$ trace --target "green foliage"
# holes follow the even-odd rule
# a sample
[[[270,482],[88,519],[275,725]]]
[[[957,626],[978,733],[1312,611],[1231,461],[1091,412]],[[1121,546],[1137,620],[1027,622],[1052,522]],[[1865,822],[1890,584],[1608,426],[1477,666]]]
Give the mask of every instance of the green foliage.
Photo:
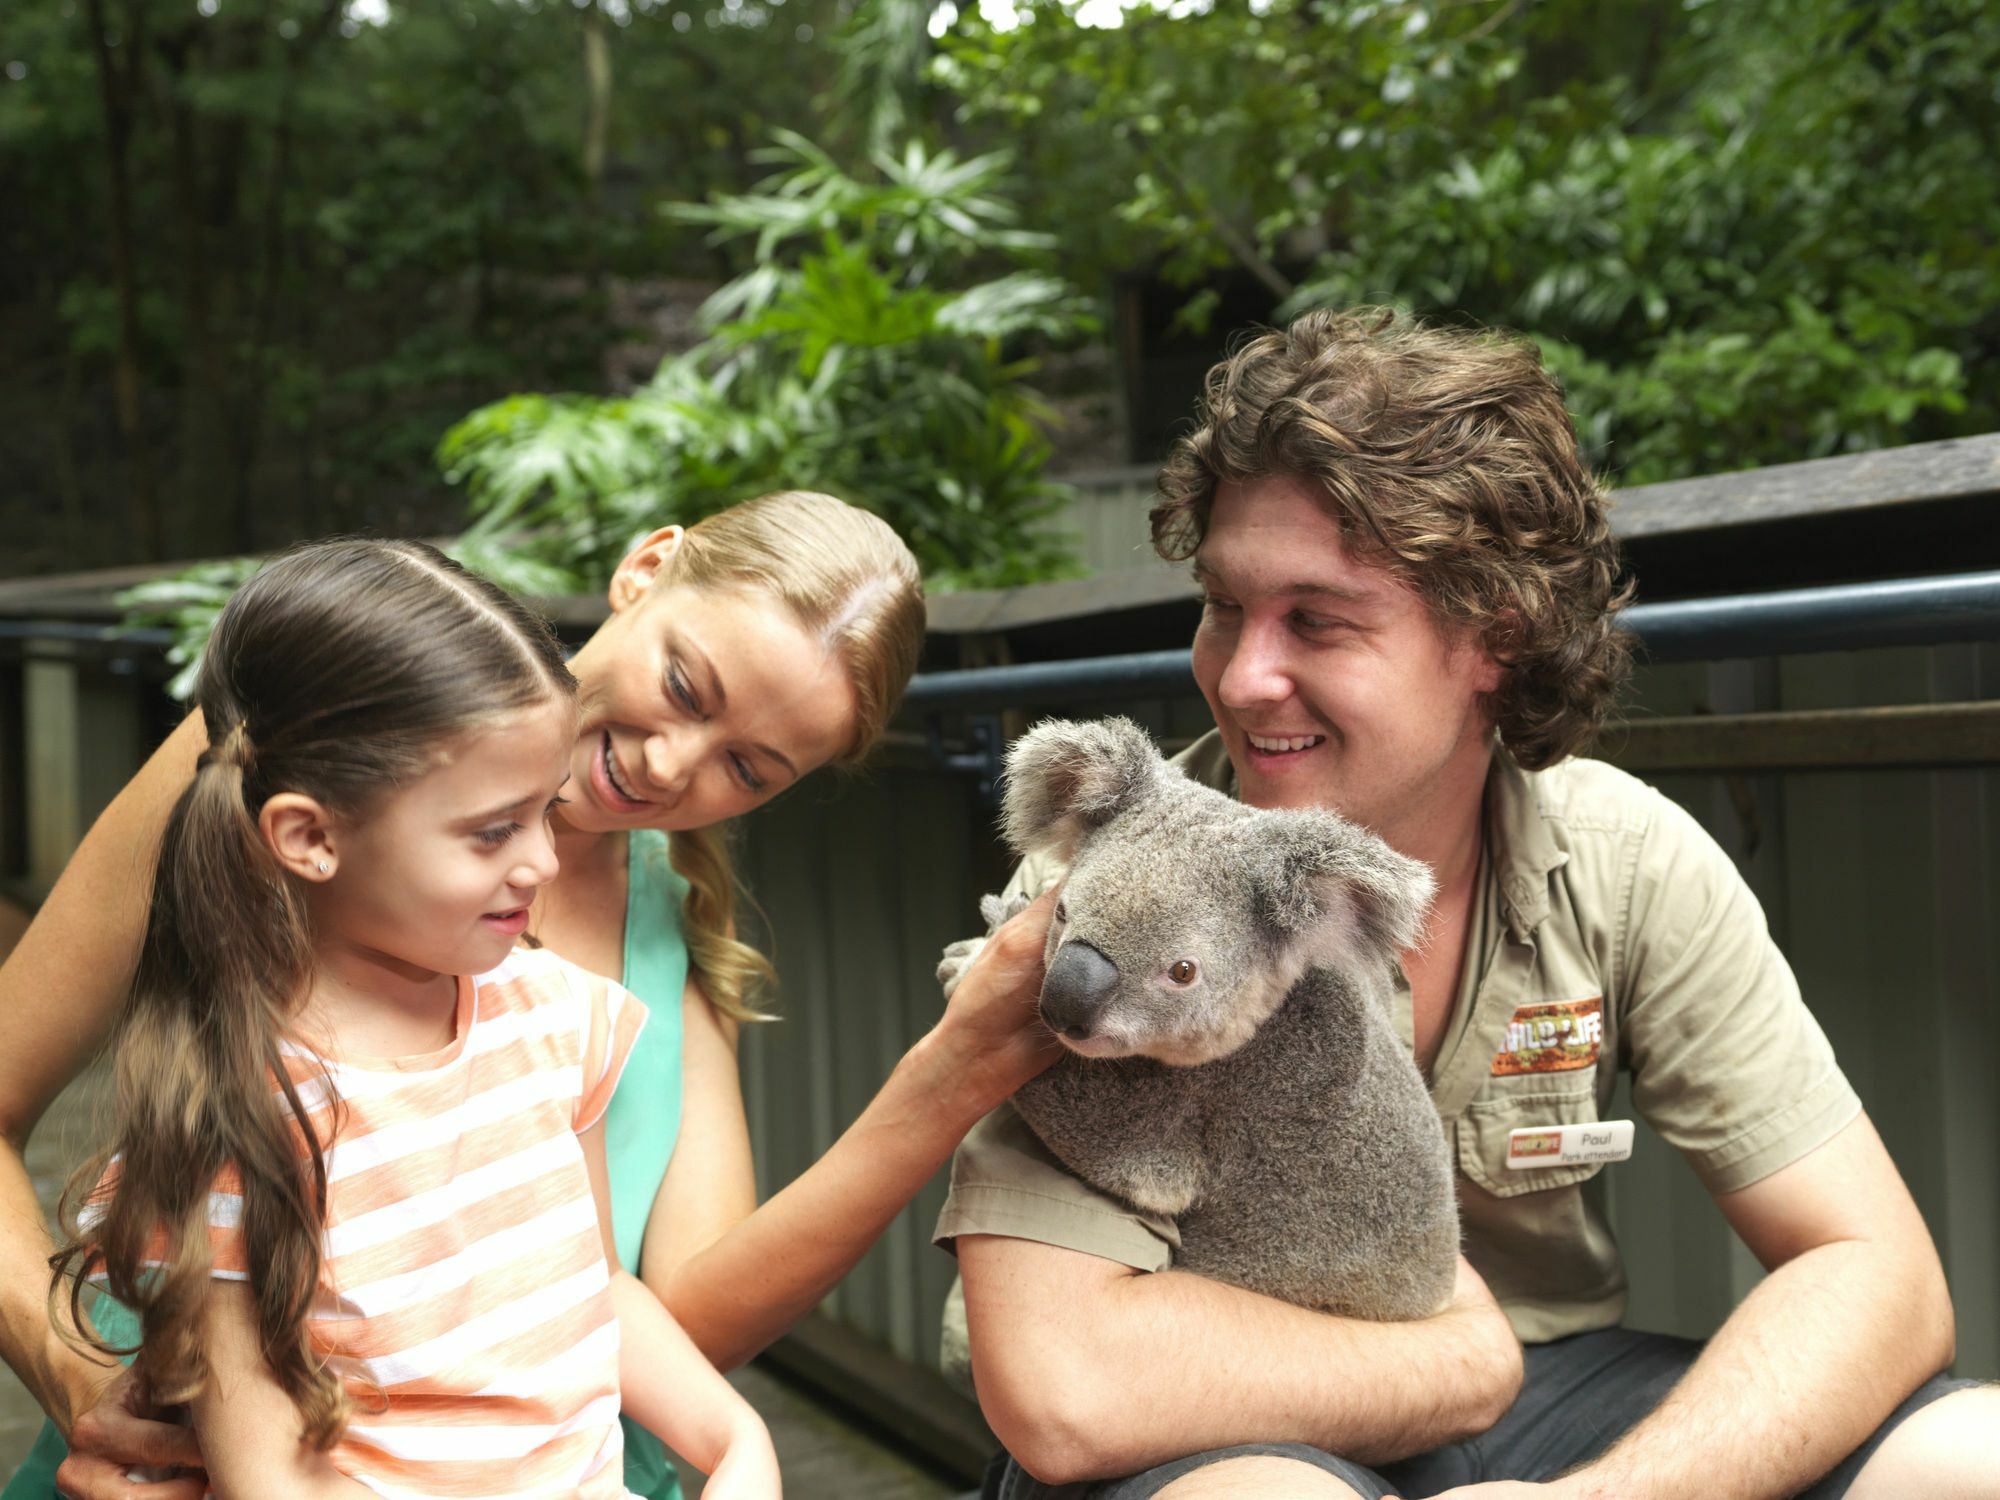
[[[438,454],[448,478],[466,487],[475,543],[506,546],[600,585],[635,537],[668,522],[690,522],[743,498],[779,488],[827,489],[877,510],[907,539],[934,587],[1004,586],[1073,571],[1069,541],[1051,526],[1068,493],[1042,475],[1049,450],[1035,423],[1043,415],[1026,383],[1034,364],[1007,351],[1025,337],[1071,341],[1091,326],[1085,307],[1062,280],[1024,268],[980,279],[980,267],[1000,250],[1017,256],[1047,243],[1017,228],[998,153],[966,159],[912,142],[898,155],[879,154],[872,178],[854,177],[804,137],[785,131],[758,158],[779,169],[753,191],[670,208],[675,219],[708,227],[713,244],[752,243],[752,268],[719,290],[704,309],[710,336],[628,397],[517,396],[478,409],[447,433]]]
[[[968,119],[1006,122],[1020,135],[1028,175],[1046,189],[1043,200],[1066,248],[1109,270],[1159,262],[1187,282],[1244,259],[1229,241],[1249,241],[1265,256],[1291,258],[1284,240],[1302,227],[1314,232],[1334,201],[1379,194],[1414,164],[1442,162],[1449,151],[1452,119],[1437,114],[1440,97],[1490,94],[1508,71],[1507,49],[1486,30],[1491,5],[1272,0],[1268,5],[1136,6],[1116,29],[1079,25],[1073,0],[1016,0],[1017,24],[998,30],[970,4],[945,39],[933,72],[961,97]]]
[[[926,30],[934,7],[933,0],[868,0],[854,6],[832,41],[841,63],[832,92],[835,117],[853,126],[867,151],[879,151],[917,128],[931,46]]]
[[[654,201],[743,188],[759,175],[746,156],[773,125],[805,123],[836,70],[823,39],[847,14],[847,0],[722,5],[708,0],[441,0],[358,8],[346,1],[8,0],[0,78],[0,195],[19,211],[0,216],[0,258],[21,271],[0,294],[11,335],[0,390],[29,439],[7,452],[12,491],[0,499],[0,523],[36,517],[0,571],[131,562],[152,530],[162,558],[260,550],[302,535],[363,528],[422,533],[444,529],[457,503],[432,466],[438,433],[473,406],[510,391],[600,381],[627,283],[715,275],[712,259],[653,212]],[[137,424],[113,426],[120,387],[136,391]],[[112,206],[121,199],[132,242],[121,255]],[[126,156],[123,195],[111,190],[119,140]]]
[[[0,99],[0,192],[25,209],[0,223],[20,313],[6,371],[23,507],[57,498],[71,532],[17,566],[124,559],[130,435],[112,427],[115,377],[133,376],[165,527],[181,556],[270,545],[313,531],[449,529],[454,503],[432,460],[465,492],[467,561],[532,593],[598,586],[634,535],[782,484],[828,488],[875,507],[906,534],[936,585],[1018,583],[1067,568],[1031,356],[1076,341],[1091,324],[1070,286],[1162,271],[1188,288],[1176,331],[1217,329],[1227,272],[1267,288],[1269,315],[1364,300],[1529,331],[1560,375],[1589,449],[1627,484],[2000,427],[2000,198],[1989,187],[2000,124],[2000,32],[1980,0],[1317,0],[1133,4],[1116,30],[1079,25],[1079,0],[1013,0],[1011,29],[964,0],[951,15],[922,0],[648,0],[451,0],[387,7],[385,25],[355,22],[343,0],[224,4],[210,17],[184,0],[15,0]],[[623,397],[517,394],[601,387],[619,277],[712,276],[733,275],[703,308],[704,341]],[[114,261],[99,56],[126,63],[132,265]],[[174,604],[193,625],[216,599],[193,586]]]
[[[234,591],[261,566],[258,559],[239,558],[200,564],[169,577],[138,585],[116,595],[116,601],[126,612],[123,624],[131,628],[170,628],[177,638],[167,651],[168,662],[178,668],[166,687],[170,696],[184,702],[193,692],[203,653],[221,611]]]
[[[2000,198],[1990,190],[1992,143],[2000,137],[2000,33],[1984,0],[1774,0],[1751,6],[1688,0],[1544,0],[1540,4],[1294,0],[1173,13],[1139,7],[1118,31],[1080,27],[1063,0],[1027,0],[1024,23],[999,31],[969,13],[954,27],[934,72],[964,97],[966,119],[1011,127],[1039,192],[1029,210],[1093,268],[1159,267],[1196,288],[1223,267],[1251,272],[1269,287],[1274,320],[1309,306],[1383,301],[1434,316],[1522,328],[1538,338],[1599,458],[1632,484],[2000,427]]]

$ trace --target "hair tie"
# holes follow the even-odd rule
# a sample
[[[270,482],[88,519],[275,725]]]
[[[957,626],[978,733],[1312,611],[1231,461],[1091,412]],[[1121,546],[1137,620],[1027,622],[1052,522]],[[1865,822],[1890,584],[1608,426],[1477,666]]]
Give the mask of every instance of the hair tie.
[[[222,738],[211,744],[204,763],[219,765],[235,765],[247,774],[254,763],[254,748],[249,737],[245,720],[237,719]]]

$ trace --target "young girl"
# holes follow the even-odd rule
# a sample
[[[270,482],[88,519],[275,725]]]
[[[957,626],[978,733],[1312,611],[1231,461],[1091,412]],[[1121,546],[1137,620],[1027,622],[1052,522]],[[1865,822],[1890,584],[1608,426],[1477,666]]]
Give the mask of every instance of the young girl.
[[[777,1465],[764,1427],[647,1291],[611,1261],[602,1115],[646,1016],[631,994],[546,952],[515,948],[536,891],[557,873],[548,818],[561,801],[576,733],[574,684],[547,629],[509,598],[418,543],[336,543],[288,553],[241,589],[218,622],[197,693],[210,744],[172,813],[159,850],[146,936],[115,1045],[118,1085],[112,1144],[78,1179],[98,1181],[57,1264],[56,1293],[75,1301],[86,1276],[138,1311],[144,1332],[134,1372],[159,1401],[189,1401],[216,1496],[489,1495],[624,1497],[619,1405],[712,1474],[711,1497],[777,1497]]]

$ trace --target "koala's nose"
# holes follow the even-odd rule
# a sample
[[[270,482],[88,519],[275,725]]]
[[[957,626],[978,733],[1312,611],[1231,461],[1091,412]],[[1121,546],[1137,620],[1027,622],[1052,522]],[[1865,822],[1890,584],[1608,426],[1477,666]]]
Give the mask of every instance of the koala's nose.
[[[1039,1006],[1043,1018],[1051,1029],[1080,1041],[1094,1032],[1097,1014],[1116,986],[1120,974],[1115,964],[1097,949],[1083,940],[1064,943],[1047,969]]]

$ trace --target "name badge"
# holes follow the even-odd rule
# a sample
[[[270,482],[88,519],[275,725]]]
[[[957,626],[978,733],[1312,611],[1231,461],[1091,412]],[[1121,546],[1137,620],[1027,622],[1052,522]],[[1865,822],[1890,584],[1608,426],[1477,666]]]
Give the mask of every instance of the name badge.
[[[1522,1128],[1509,1131],[1506,1165],[1510,1170],[1528,1170],[1575,1164],[1614,1162],[1630,1158],[1635,1128],[1629,1119],[1563,1126]]]

